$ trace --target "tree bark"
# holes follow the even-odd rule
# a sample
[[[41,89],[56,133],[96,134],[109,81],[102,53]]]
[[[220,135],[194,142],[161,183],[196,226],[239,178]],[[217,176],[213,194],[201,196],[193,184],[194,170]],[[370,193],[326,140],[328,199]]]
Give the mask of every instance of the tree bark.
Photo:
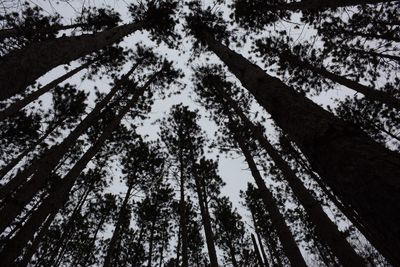
[[[105,108],[114,95],[121,89],[120,86],[128,80],[134,69],[132,69],[120,80],[119,80],[106,97],[99,102],[95,107],[69,135],[59,144],[54,146],[42,157],[34,161],[6,184],[0,188],[0,199],[4,199],[5,204],[0,211],[3,212],[4,216],[0,223],[0,232],[2,232],[13,219],[20,213],[23,208],[41,188],[45,185],[52,170],[67,152],[75,143],[78,138],[93,124],[100,115],[102,109]],[[11,194],[21,186],[24,185],[13,195]],[[31,175],[32,177],[25,185],[24,183]]]
[[[268,262],[267,261],[265,266],[264,263],[256,240],[254,234],[251,234],[251,238],[253,243],[254,248],[257,260],[259,264],[259,267],[269,267],[268,264]]]
[[[202,188],[205,184],[201,183],[200,178],[197,174],[195,167],[193,167],[193,174],[195,182],[196,188],[199,204],[201,215],[203,225],[205,234],[208,252],[210,260],[210,267],[218,267],[218,261],[216,252],[215,247],[214,238],[214,234],[212,230],[211,221],[209,215],[209,214],[206,210],[206,206],[207,204],[205,200],[207,196],[203,195],[203,191]]]
[[[38,89],[20,100],[18,100],[5,109],[0,111],[0,121],[3,121],[4,119],[13,115],[23,108],[37,99],[44,94],[48,92],[56,86],[86,68],[94,62],[87,62],[76,68],[59,77],[48,84]]]
[[[323,1],[313,0],[303,0],[300,1],[288,3],[276,4],[278,5],[266,4],[258,5],[259,10],[265,12],[277,10],[297,11],[314,10],[320,10],[358,5],[375,4],[390,2],[392,2],[395,0],[335,0],[327,0]]]
[[[114,230],[110,241],[108,245],[108,247],[106,255],[104,261],[103,267],[108,267],[113,266],[113,259],[115,251],[116,246],[119,241],[120,233],[122,225],[124,221],[124,217],[126,212],[128,203],[133,189],[134,183],[130,181],[129,186],[127,192],[126,192],[124,200],[118,215],[118,219]]]
[[[22,92],[37,79],[55,67],[65,64],[96,51],[104,48],[116,42],[120,41],[123,37],[143,28],[146,23],[135,23],[116,27],[99,33],[68,37],[63,37],[52,40],[36,43],[17,51],[14,51],[0,59],[0,64],[2,67],[0,70],[0,100],[6,99],[14,95]]]
[[[282,60],[286,61],[296,66],[301,68],[308,69],[313,72],[323,77],[331,80],[336,83],[340,84],[349,88],[364,95],[368,100],[373,101],[377,101],[386,104],[389,108],[394,108],[400,111],[400,99],[398,99],[392,95],[384,91],[380,91],[368,86],[363,85],[357,82],[351,80],[339,75],[333,73],[322,67],[317,67],[313,65],[306,61],[302,60],[289,52],[281,52],[280,56]]]
[[[329,218],[322,208],[295,173],[284,159],[280,156],[278,152],[264,135],[261,129],[252,123],[233,99],[226,94],[225,93],[225,98],[230,105],[234,110],[235,114],[240,118],[246,127],[250,129],[258,141],[271,158],[282,174],[297,198],[308,214],[311,221],[314,225],[319,236],[325,240],[338,258],[343,266],[354,267],[359,266],[361,267],[366,265],[363,260],[350,245],[334,223]]]
[[[39,145],[56,129],[66,120],[64,119],[63,119],[58,122],[57,122],[52,126],[48,129],[46,131],[43,135],[26,149],[10,162],[0,170],[0,180],[9,172],[16,166],[17,166],[19,162],[31,152],[35,149],[35,147]]]
[[[360,49],[349,48],[349,51],[360,54],[365,55],[369,55],[374,57],[383,58],[389,59],[395,61],[399,64],[400,64],[400,56],[390,55],[376,52],[372,51],[367,51]]]
[[[272,194],[266,186],[264,181],[255,163],[251,154],[242,138],[236,135],[236,140],[238,143],[247,162],[253,177],[261,193],[262,200],[271,217],[272,225],[276,230],[282,245],[284,251],[290,262],[292,266],[302,266],[306,267],[307,265],[304,260],[292,234],[283,216],[280,212],[275,200]]]
[[[36,35],[41,34],[56,33],[60,31],[65,30],[73,29],[86,26],[89,26],[89,24],[81,23],[77,23],[79,24],[65,25],[55,25],[48,27],[34,29],[18,28],[1,29],[0,32],[0,40],[2,40],[6,38],[19,37],[23,36],[27,34],[32,34]]]
[[[118,113],[92,146],[91,146],[62,180],[51,188],[51,192],[20,230],[12,239],[7,242],[0,253],[0,260],[5,266],[9,266],[21,253],[26,244],[50,213],[55,211],[62,207],[67,200],[69,195],[69,193],[79,175],[90,161],[102,147],[105,141],[110,137],[114,130],[119,124],[124,116],[132,107],[143,94],[160,72],[157,72],[149,79],[143,87],[137,89],[129,101]]]
[[[356,127],[337,118],[291,88],[285,85],[282,81],[267,74],[260,68],[215,40],[211,35],[204,31],[201,38],[220,59],[225,62],[231,71],[254,96],[259,103],[266,109],[277,124],[301,149],[313,167],[341,200],[355,210],[368,228],[379,233],[386,241],[388,249],[393,252],[391,262],[395,265],[400,265],[400,255],[395,250],[400,244],[400,213],[400,179],[400,155],[387,149],[373,140]]]
[[[28,248],[23,257],[17,264],[18,267],[27,267],[30,262],[32,257],[37,250],[37,249],[39,245],[42,241],[44,236],[48,233],[48,230],[55,217],[57,213],[58,212],[53,212],[47,219],[43,226],[41,228],[39,232],[35,237],[32,243]]]

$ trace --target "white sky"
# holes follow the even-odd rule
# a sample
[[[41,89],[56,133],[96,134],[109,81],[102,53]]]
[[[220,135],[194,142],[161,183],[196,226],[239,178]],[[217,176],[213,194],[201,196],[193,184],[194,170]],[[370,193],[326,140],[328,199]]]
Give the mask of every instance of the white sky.
[[[199,109],[203,117],[199,124],[211,137],[216,129],[215,124],[206,118],[207,112],[193,101],[195,97],[190,87],[190,72],[186,65],[190,49],[190,43],[183,43],[182,47],[182,51],[177,51],[168,49],[162,46],[155,49],[161,54],[165,54],[167,58],[174,61],[178,67],[189,75],[181,81],[188,84],[186,90],[179,95],[175,95],[165,100],[155,102],[149,119],[144,122],[144,126],[139,129],[139,132],[150,136],[150,138],[157,138],[158,126],[152,124],[155,120],[164,116],[169,112],[171,106],[175,104],[182,103],[194,109]],[[234,205],[244,217],[248,216],[246,211],[239,203],[239,191],[246,189],[247,182],[252,181],[251,175],[242,157],[228,158],[221,154],[219,165],[220,174],[226,183],[226,185],[223,189],[223,194],[229,196]],[[77,16],[74,10],[81,10],[82,2],[89,3],[96,6],[103,6],[107,4],[113,8],[122,15],[124,21],[129,21],[129,17],[127,14],[127,4],[134,1],[125,0],[107,0],[94,0],[88,1],[80,0],[70,1],[71,5],[63,3],[56,4],[60,1],[33,0],[29,2],[35,3],[50,13],[57,12],[68,21],[68,18],[73,18]],[[87,81],[81,82],[79,77],[84,73],[82,72],[66,82],[78,84],[81,89],[89,91],[96,85],[101,91],[106,92],[111,88],[108,84],[108,80]],[[314,101],[323,106],[329,105],[333,104],[332,98],[343,98],[345,95],[352,94],[349,90],[344,90],[340,88],[323,93],[316,97],[311,97]],[[65,72],[62,67],[58,67],[39,80],[44,84],[48,81],[52,80]],[[132,47],[139,41],[143,41],[144,34],[135,34],[124,40],[123,45]],[[298,42],[307,39],[312,32],[308,31],[303,32],[292,29],[292,35],[299,35]],[[243,48],[235,50],[245,55],[248,55],[249,43]],[[115,191],[125,192],[125,187],[118,184],[113,187]],[[201,57],[196,63],[206,63],[205,59]],[[213,55],[211,62],[219,62],[219,60]],[[215,158],[217,151],[207,157]],[[49,95],[43,97],[44,101],[49,101]],[[287,24],[283,27],[289,27],[294,25]],[[274,136],[275,133],[271,131],[269,135]],[[151,44],[148,40],[144,43]],[[177,54],[182,52],[182,56]]]

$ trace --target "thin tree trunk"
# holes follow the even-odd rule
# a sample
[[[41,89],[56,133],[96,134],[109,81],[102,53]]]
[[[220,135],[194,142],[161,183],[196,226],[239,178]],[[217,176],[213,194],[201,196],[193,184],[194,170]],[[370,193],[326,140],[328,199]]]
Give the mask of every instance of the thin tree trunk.
[[[364,95],[368,100],[373,101],[377,101],[386,104],[389,108],[394,108],[400,111],[400,99],[398,99],[394,96],[384,91],[380,91],[368,86],[363,85],[357,82],[351,80],[339,75],[333,73],[322,67],[317,67],[313,65],[306,61],[302,60],[289,52],[281,52],[280,57],[284,60],[296,66],[301,68],[308,69],[313,72],[323,77],[331,80],[336,83],[340,84],[349,88]]]
[[[11,171],[14,167],[18,165],[22,159],[35,149],[35,147],[39,145],[56,129],[66,120],[64,119],[63,119],[56,123],[48,129],[46,131],[41,137],[32,144],[25,150],[9,163],[0,170],[0,179],[4,178],[7,173]]]
[[[152,261],[153,248],[154,234],[154,227],[156,219],[157,218],[154,218],[151,225],[150,234],[149,246],[148,261],[148,267],[151,267]]]
[[[95,247],[96,239],[97,241],[97,236],[106,219],[106,216],[102,216],[95,230],[92,240],[91,245],[90,247],[94,248]],[[89,251],[85,256],[85,257],[83,261],[82,266],[86,266],[86,265],[89,260],[91,254]]]
[[[179,210],[180,216],[181,234],[182,256],[182,267],[188,267],[188,240],[187,235],[188,237],[187,220],[187,210],[185,198],[185,186],[184,163],[182,155],[182,150],[180,153],[180,160],[179,158],[180,164],[180,205]]]
[[[259,172],[251,154],[242,138],[236,135],[236,141],[237,141],[248,164],[251,171],[253,177],[261,193],[262,200],[271,217],[272,225],[276,230],[286,255],[293,266],[302,266],[306,267],[307,265],[304,260],[292,234],[283,216],[280,212],[275,200],[272,194],[266,186],[264,180]]]
[[[179,224],[178,235],[178,237],[176,253],[177,254],[176,257],[175,267],[179,267],[179,263],[181,247],[181,224]]]
[[[361,37],[372,40],[375,39],[380,39],[393,42],[400,42],[400,37],[397,37],[392,34],[388,33],[381,34],[369,33],[363,33],[363,32],[347,30],[343,29],[340,29],[334,32],[338,34],[343,34],[348,36],[357,37]]]
[[[89,24],[83,23],[77,23],[79,24],[65,25],[53,25],[53,26],[34,29],[18,28],[1,29],[0,32],[0,40],[7,38],[18,37],[22,37],[27,34],[31,34],[36,35],[41,34],[56,33],[60,31],[65,30],[73,29],[81,27],[89,26]]]
[[[390,59],[390,60],[397,61],[400,65],[400,56],[391,55],[379,53],[378,52],[368,51],[360,49],[349,48],[349,51],[364,55],[369,55],[374,57]]]
[[[75,143],[78,138],[92,125],[99,116],[103,108],[105,108],[114,95],[121,89],[121,85],[127,81],[134,69],[133,67],[123,78],[116,83],[116,84],[103,100],[100,101],[94,108],[70,134],[63,141],[63,142],[50,148],[42,157],[34,161],[6,184],[0,188],[0,199],[4,199],[5,204],[0,211],[4,214],[3,218],[0,222],[0,232],[2,232],[7,226],[21,211],[24,207],[41,188],[45,185],[52,170],[67,152]],[[14,195],[10,195],[21,185],[23,185]],[[33,173],[33,177],[24,185],[23,184]]]
[[[337,196],[355,210],[363,220],[364,224],[372,231],[377,231],[385,241],[388,249],[392,255],[389,261],[395,265],[400,265],[400,257],[395,248],[400,247],[400,215],[400,179],[400,155],[375,142],[358,128],[337,118],[277,79],[267,74],[260,68],[220,43],[216,42],[212,36],[204,30],[200,37],[221,60],[226,63],[230,70],[255,97],[258,102],[266,109],[277,124],[298,145],[309,160],[312,166],[332,189]]]
[[[218,267],[218,261],[216,251],[215,249],[214,236],[211,225],[211,221],[208,213],[206,210],[206,206],[207,204],[205,200],[207,195],[203,195],[203,190],[201,189],[205,186],[203,185],[205,184],[201,183],[200,178],[197,174],[196,170],[194,165],[193,170],[193,174],[195,182],[196,188],[199,204],[201,215],[203,225],[205,234],[208,252],[210,260],[210,266],[213,267]]]
[[[335,0],[327,0],[323,1],[315,0],[304,0],[288,3],[280,3],[275,5],[271,4],[264,4],[266,3],[259,4],[253,7],[255,9],[259,9],[259,12],[269,12],[279,10],[295,11],[304,10],[322,10],[326,9],[343,7],[359,5],[372,4],[376,4],[396,1],[394,0]]]
[[[5,109],[0,111],[0,121],[3,121],[4,119],[13,115],[23,108],[37,99],[44,94],[48,92],[59,84],[63,82],[79,72],[85,69],[94,62],[90,61],[74,69],[54,80],[48,84],[38,89],[20,100],[18,100]]]
[[[124,200],[119,212],[118,217],[110,242],[109,241],[107,252],[104,261],[103,267],[108,267],[113,266],[112,264],[114,257],[115,249],[120,240],[119,240],[121,228],[124,222],[125,217],[129,200],[130,197],[133,189],[134,183],[132,180],[130,183],[129,181],[129,186],[127,192],[126,192]]]
[[[119,41],[126,36],[144,27],[147,23],[134,23],[116,27],[99,33],[91,34],[84,34],[79,36],[63,37],[47,41],[36,43],[17,51],[14,51],[0,59],[0,64],[2,67],[0,70],[0,100],[6,99],[14,95],[22,92],[37,79],[55,67],[65,64],[89,54],[98,51]]]
[[[91,190],[92,189],[88,188],[81,197],[78,202],[69,218],[67,224],[63,227],[61,236],[57,241],[55,245],[53,250],[52,255],[49,260],[50,261],[52,265],[53,264],[54,259],[56,263],[55,266],[59,266],[57,264],[64,253],[64,252],[66,245],[72,234],[72,227],[75,222],[76,218],[87,198]],[[60,251],[59,253],[60,249],[61,247],[61,253]]]
[[[254,230],[256,234],[258,242],[260,246],[260,249],[262,256],[264,262],[266,267],[269,266],[268,259],[264,249],[262,240],[259,232],[259,228],[256,222],[256,221],[253,209],[250,208],[250,212],[251,214],[254,227]]]
[[[363,259],[357,254],[337,227],[329,218],[320,205],[314,198],[285,160],[281,157],[277,151],[264,135],[261,129],[253,124],[247,117],[239,106],[225,93],[225,98],[246,127],[250,129],[255,137],[274,162],[293,191],[295,195],[308,214],[311,221],[314,225],[319,236],[324,239],[344,266],[354,267],[359,266],[365,266]]]
[[[257,238],[260,248],[261,254],[263,258],[265,267],[269,267],[269,264],[267,255],[264,248],[264,244],[263,243],[260,235],[258,231],[256,231]]]
[[[261,254],[255,238],[254,234],[251,234],[251,238],[253,243],[253,246],[255,251],[256,257],[260,267],[264,267],[262,266],[268,267],[268,263],[267,261],[265,266],[263,261]]]
[[[236,252],[232,244],[232,242],[231,242],[228,244],[230,256],[231,258],[231,262],[233,266],[234,267],[239,267],[238,263],[236,259]]]
[[[55,217],[57,213],[58,212],[53,212],[46,220],[44,224],[41,228],[39,232],[35,237],[31,245],[29,246],[22,259],[17,265],[19,267],[27,267],[31,260],[39,245],[42,241],[44,236],[48,233],[48,230]]]
[[[38,227],[40,227],[48,215],[62,207],[69,197],[69,193],[81,172],[102,147],[104,143],[111,135],[116,127],[120,124],[121,120],[143,94],[160,72],[160,71],[154,74],[146,83],[143,87],[137,89],[134,94],[125,106],[118,113],[99,137],[96,141],[85,153],[63,179],[52,188],[49,195],[15,236],[7,242],[0,253],[0,261],[6,266],[10,265],[21,253],[26,244],[36,231]]]

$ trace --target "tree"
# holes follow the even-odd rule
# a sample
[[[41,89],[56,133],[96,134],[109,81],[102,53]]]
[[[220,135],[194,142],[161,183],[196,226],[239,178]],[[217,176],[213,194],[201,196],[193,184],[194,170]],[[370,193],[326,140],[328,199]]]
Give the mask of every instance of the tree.
[[[377,231],[394,245],[400,238],[395,238],[398,226],[394,221],[398,203],[396,189],[398,185],[397,179],[399,170],[400,159],[399,155],[385,148],[374,141],[356,127],[337,118],[277,79],[267,74],[261,69],[216,40],[214,36],[209,31],[210,27],[203,23],[200,16],[188,17],[189,27],[196,38],[206,45],[225,63],[233,74],[240,80],[243,85],[269,113],[280,128],[298,145],[309,160],[314,168],[329,185],[337,196],[344,202],[348,204],[359,213],[366,225],[373,231]],[[372,189],[377,194],[370,194]]]
[[[0,93],[0,100],[3,100],[23,91],[38,78],[43,75],[48,71],[57,66],[68,63],[81,57],[97,51],[118,42],[125,36],[142,29],[148,29],[153,31],[157,34],[167,31],[170,27],[174,28],[174,21],[169,17],[173,15],[176,2],[167,3],[163,2],[156,4],[152,1],[148,6],[144,7],[143,14],[139,19],[130,24],[119,26],[94,34],[90,34],[68,37],[62,37],[52,40],[36,43],[21,50],[12,52],[1,59],[1,63],[3,67],[0,71],[0,82],[2,86],[2,90]],[[157,25],[157,20],[163,21],[162,25]],[[29,67],[35,62],[35,68]],[[18,73],[24,74],[18,76]]]

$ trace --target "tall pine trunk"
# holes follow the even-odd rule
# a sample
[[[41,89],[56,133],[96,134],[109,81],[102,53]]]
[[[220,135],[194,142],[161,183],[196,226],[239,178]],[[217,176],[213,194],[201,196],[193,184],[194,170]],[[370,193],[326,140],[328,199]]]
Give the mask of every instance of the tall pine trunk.
[[[26,35],[34,35],[43,34],[56,33],[63,30],[75,29],[81,27],[89,26],[89,24],[83,23],[76,23],[78,24],[66,25],[54,25],[41,28],[33,29],[15,28],[1,29],[0,32],[0,40],[7,38],[18,37]]]
[[[100,116],[101,110],[107,106],[112,98],[120,90],[120,86],[128,80],[134,69],[133,67],[122,79],[118,81],[112,89],[94,108],[70,134],[63,141],[63,142],[50,148],[41,158],[34,160],[31,164],[18,174],[6,184],[0,188],[0,199],[4,199],[4,205],[0,211],[4,214],[3,220],[0,221],[0,232],[2,232],[22,210],[24,207],[46,183],[50,175],[52,170],[74,144],[76,141],[96,120]],[[22,186],[13,196],[12,193],[22,185]],[[32,177],[26,184],[25,182],[31,175]]]
[[[347,241],[336,225],[332,222],[319,204],[297,176],[286,161],[282,158],[278,152],[264,135],[261,129],[252,123],[233,99],[226,94],[224,94],[227,101],[233,109],[236,114],[242,121],[246,127],[250,129],[254,136],[271,158],[282,174],[284,178],[288,183],[294,194],[306,211],[317,232],[321,238],[325,240],[343,265],[348,267],[365,266],[363,259],[357,254]]]
[[[254,234],[251,234],[251,237],[253,245],[257,260],[259,264],[259,267],[269,267],[268,263],[267,261],[265,265],[264,263],[260,252],[259,246],[258,248],[257,242],[255,238]]]
[[[39,207],[15,235],[14,237],[7,242],[0,253],[0,262],[6,266],[9,266],[21,253],[23,249],[49,214],[61,208],[68,199],[70,191],[75,183],[80,174],[86,166],[102,147],[104,143],[112,134],[115,128],[120,124],[121,120],[143,94],[160,72],[157,72],[148,80],[144,86],[136,90],[131,98],[128,102],[118,113],[112,120],[95,142],[85,153],[62,180],[51,188],[49,196],[45,199]]]
[[[0,170],[0,179],[1,179],[16,166],[20,163],[20,161],[36,148],[39,145],[45,140],[46,140],[51,133],[61,125],[65,120],[66,119],[61,119],[61,120],[55,123],[47,129],[45,133],[38,139],[26,149],[10,162]]]
[[[116,247],[118,242],[119,242],[120,234],[122,225],[123,225],[126,214],[128,203],[133,189],[134,183],[132,180],[130,183],[129,181],[129,186],[127,192],[126,192],[124,200],[119,212],[118,217],[110,242],[109,241],[107,252],[104,261],[103,267],[108,267],[113,266],[113,258],[116,251]]]
[[[206,210],[208,207],[206,200],[207,196],[203,194],[204,183],[199,179],[201,179],[197,174],[195,167],[193,167],[193,172],[199,204],[201,216],[205,234],[208,252],[210,260],[210,267],[218,267],[218,261],[216,252],[215,247],[214,238],[214,234],[212,230],[211,222],[208,210]]]
[[[363,55],[368,55],[379,58],[388,59],[397,62],[399,65],[400,63],[400,56],[384,54],[372,51],[368,51],[360,49],[348,48],[347,48],[349,51]]]
[[[375,142],[358,128],[337,118],[291,88],[287,86],[280,80],[267,74],[260,68],[215,40],[211,35],[204,31],[201,38],[229,68],[241,82],[244,87],[248,89],[271,116],[280,128],[299,146],[310,162],[312,166],[343,202],[350,206],[358,213],[366,227],[379,233],[386,241],[388,250],[392,251],[391,263],[400,265],[400,257],[395,248],[400,246],[400,201],[400,155]]]
[[[264,204],[270,215],[273,226],[276,230],[284,251],[292,266],[302,266],[306,267],[307,265],[304,260],[292,234],[283,216],[280,211],[272,194],[266,186],[264,181],[250,152],[242,137],[236,136],[236,141],[237,141],[249,167],[253,177],[261,193],[261,197]]]
[[[276,10],[298,11],[317,10],[321,10],[326,9],[343,7],[359,5],[372,4],[376,4],[388,2],[392,2],[395,0],[327,0],[323,1],[315,0],[303,0],[301,1],[297,1],[289,3],[280,3],[275,5],[266,3],[259,4],[254,7],[261,11],[270,12]]]
[[[331,80],[336,83],[340,84],[349,88],[364,95],[368,100],[373,101],[377,101],[385,104],[391,108],[395,108],[400,111],[400,99],[398,99],[389,93],[382,91],[377,90],[374,88],[360,84],[360,83],[353,81],[344,77],[333,73],[322,67],[317,67],[306,61],[302,60],[296,56],[287,51],[280,53],[280,58],[298,67],[310,70],[314,73]]]
[[[144,27],[146,23],[134,23],[116,27],[99,33],[68,37],[63,37],[33,44],[18,51],[14,51],[0,59],[0,64],[2,67],[0,70],[0,100],[6,99],[14,95],[22,92],[37,79],[55,67],[65,64],[96,51],[98,51],[119,41],[124,37]]]
[[[0,111],[0,121],[2,121],[6,118],[11,116],[16,113],[23,108],[37,99],[44,94],[48,92],[59,84],[63,82],[84,69],[85,69],[94,62],[87,62],[76,68],[59,77],[48,84],[40,88],[28,95],[12,104],[5,109]]]

